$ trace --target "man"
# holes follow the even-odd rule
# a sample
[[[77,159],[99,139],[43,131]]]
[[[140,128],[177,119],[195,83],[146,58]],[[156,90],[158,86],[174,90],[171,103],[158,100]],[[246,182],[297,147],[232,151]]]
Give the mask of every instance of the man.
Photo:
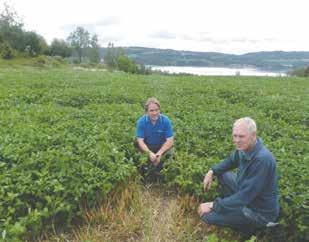
[[[204,190],[207,191],[211,188],[212,179],[214,174],[216,176],[220,185],[223,190],[223,196],[215,199],[214,201],[200,204],[198,211],[203,221],[209,224],[220,226],[226,226],[251,235],[256,229],[274,225],[279,213],[278,190],[275,159],[268,149],[263,144],[261,139],[256,137],[256,125],[254,120],[248,117],[237,120],[234,124],[232,134],[236,150],[226,159],[219,164],[214,166],[209,170],[204,179]],[[231,172],[232,168],[238,168],[237,175]]]
[[[157,171],[161,169],[163,164],[162,161],[162,156],[168,152],[172,148],[173,144],[173,130],[171,122],[168,117],[160,113],[160,104],[157,99],[152,97],[147,100],[144,107],[145,109],[145,115],[144,115],[138,119],[136,129],[137,144],[138,148],[141,152],[146,152],[149,156],[149,161],[155,166]]]

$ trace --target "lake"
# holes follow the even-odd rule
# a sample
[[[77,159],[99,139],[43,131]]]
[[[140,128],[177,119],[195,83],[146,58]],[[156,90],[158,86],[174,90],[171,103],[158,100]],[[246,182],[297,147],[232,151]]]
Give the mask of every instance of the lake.
[[[164,72],[173,73],[185,73],[198,75],[217,76],[233,76],[237,75],[244,76],[286,76],[286,74],[285,73],[275,72],[267,72],[252,68],[234,68],[212,67],[200,67],[180,66],[149,66],[154,70],[159,70]]]

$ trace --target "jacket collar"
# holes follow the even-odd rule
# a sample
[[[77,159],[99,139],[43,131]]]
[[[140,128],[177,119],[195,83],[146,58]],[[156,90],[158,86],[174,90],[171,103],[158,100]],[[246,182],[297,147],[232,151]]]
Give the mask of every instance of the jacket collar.
[[[241,152],[242,154],[245,158],[245,159],[249,161],[253,159],[258,152],[262,147],[263,146],[263,142],[262,142],[261,138],[257,138],[257,139],[256,143],[251,151],[247,152]]]

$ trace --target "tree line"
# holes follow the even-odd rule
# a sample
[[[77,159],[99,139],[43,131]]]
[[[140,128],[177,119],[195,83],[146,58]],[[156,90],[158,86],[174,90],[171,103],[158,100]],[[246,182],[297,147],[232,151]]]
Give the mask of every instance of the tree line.
[[[15,10],[6,3],[4,3],[3,9],[0,13],[0,57],[3,59],[12,59],[19,56],[28,57],[33,57],[41,55],[54,56],[59,56],[77,64],[86,63],[96,64],[103,62],[109,69],[115,69],[131,73],[138,73],[147,74],[151,72],[143,65],[138,65],[126,55],[123,49],[119,47],[115,47],[113,43],[109,43],[106,54],[102,60],[100,53],[100,48],[98,35],[89,33],[85,28],[79,26],[69,34],[66,40],[62,39],[54,38],[49,46],[44,38],[44,37],[33,31],[26,31],[22,22]]]
[[[288,73],[288,74],[292,76],[303,77],[309,77],[309,66],[305,67],[304,67],[293,70]]]

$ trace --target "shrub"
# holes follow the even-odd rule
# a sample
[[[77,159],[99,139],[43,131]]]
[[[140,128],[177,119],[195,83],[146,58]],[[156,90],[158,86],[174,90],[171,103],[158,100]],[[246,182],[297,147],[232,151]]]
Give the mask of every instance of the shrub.
[[[6,42],[5,42],[0,45],[0,49],[1,57],[4,59],[12,59],[16,54],[14,49]]]

